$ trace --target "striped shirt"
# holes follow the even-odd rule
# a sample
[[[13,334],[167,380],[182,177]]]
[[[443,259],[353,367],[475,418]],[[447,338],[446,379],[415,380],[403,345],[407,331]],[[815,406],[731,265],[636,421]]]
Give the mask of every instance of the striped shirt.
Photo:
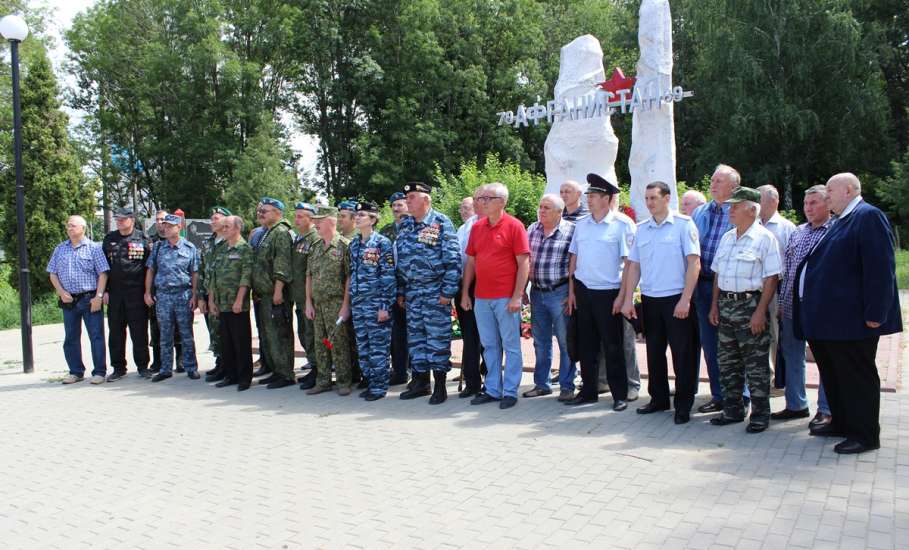
[[[794,286],[796,271],[801,263],[820,241],[832,224],[832,219],[817,227],[812,227],[810,223],[806,223],[798,227],[794,233],[790,236],[784,259],[784,275],[779,294],[779,305],[784,317],[788,319],[793,319],[793,312]]]
[[[530,247],[530,255],[531,269],[530,274],[531,282],[536,288],[549,289],[568,280],[569,249],[574,233],[575,226],[572,222],[562,219],[551,235],[546,236],[542,224],[538,222],[533,223],[527,230]]]
[[[77,246],[73,246],[69,240],[60,243],[55,249],[46,268],[46,272],[55,274],[58,278],[62,287],[70,294],[78,294],[96,290],[98,279],[101,273],[110,271],[109,265],[100,244],[92,241],[84,237]]]

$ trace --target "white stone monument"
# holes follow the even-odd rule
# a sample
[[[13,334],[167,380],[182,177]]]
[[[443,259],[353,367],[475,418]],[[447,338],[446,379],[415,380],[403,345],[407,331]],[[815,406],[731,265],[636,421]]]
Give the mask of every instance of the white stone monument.
[[[640,221],[649,217],[644,198],[646,184],[655,181],[662,181],[668,184],[672,194],[670,209],[678,210],[673,102],[654,101],[649,108],[634,109],[632,123],[632,139],[629,163],[631,181],[630,202]],[[645,99],[658,98],[668,90],[672,90],[672,30],[669,0],[643,0],[639,13],[639,40],[640,56],[636,72],[635,94]]]
[[[609,116],[577,120],[554,120],[545,143],[545,167],[547,180],[546,193],[558,193],[562,183],[567,180],[575,180],[586,190],[586,174],[593,172],[601,175],[612,183],[617,184],[615,165],[618,149],[618,140],[612,128]],[[561,48],[559,77],[554,92],[556,102],[568,101],[571,105],[587,96],[594,97],[597,92],[597,85],[606,79],[603,64],[603,54],[599,41],[591,35],[583,35]]]

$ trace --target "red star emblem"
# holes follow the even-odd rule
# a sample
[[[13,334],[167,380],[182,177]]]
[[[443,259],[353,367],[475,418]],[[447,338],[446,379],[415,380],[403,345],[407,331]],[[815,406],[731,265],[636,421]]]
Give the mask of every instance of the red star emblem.
[[[602,90],[610,92],[615,95],[618,95],[618,90],[629,90],[633,89],[636,79],[633,77],[627,78],[619,67],[615,67],[611,77],[609,80],[599,83],[596,86]]]

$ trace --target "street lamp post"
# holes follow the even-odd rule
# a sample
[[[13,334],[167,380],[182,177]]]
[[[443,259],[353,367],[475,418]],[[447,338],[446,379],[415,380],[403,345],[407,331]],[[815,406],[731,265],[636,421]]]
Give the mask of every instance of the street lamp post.
[[[10,42],[11,50],[13,101],[14,147],[16,190],[16,204],[19,259],[20,315],[23,361],[23,372],[31,373],[34,369],[32,337],[31,298],[27,249],[25,235],[24,184],[22,162],[22,128],[21,120],[18,46],[28,35],[27,23],[21,17],[14,15],[9,15],[0,19],[0,34]]]

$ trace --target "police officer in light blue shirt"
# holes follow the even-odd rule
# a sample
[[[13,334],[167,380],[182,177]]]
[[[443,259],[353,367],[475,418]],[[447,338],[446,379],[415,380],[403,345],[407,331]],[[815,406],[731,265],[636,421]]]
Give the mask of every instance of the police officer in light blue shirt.
[[[637,409],[638,414],[649,414],[670,409],[666,347],[668,342],[671,350],[676,378],[675,407],[675,424],[688,423],[696,391],[699,354],[697,319],[692,301],[700,269],[700,240],[697,228],[692,219],[669,209],[670,188],[665,182],[652,182],[646,186],[645,200],[652,217],[639,224],[626,269],[625,300],[622,310],[625,317],[636,318],[633,294],[639,280],[642,294],[642,310],[647,348],[649,403]]]
[[[624,298],[621,288],[624,263],[633,244],[636,226],[628,216],[613,211],[612,207],[618,199],[619,189],[597,174],[589,174],[587,195],[590,215],[577,221],[574,235],[570,248],[568,313],[577,308],[578,331],[583,387],[576,397],[563,403],[570,405],[580,405],[597,401],[598,355],[602,346],[605,351],[607,378],[614,401],[612,410],[621,411],[627,409],[628,383],[623,345],[623,323],[620,313]]]

